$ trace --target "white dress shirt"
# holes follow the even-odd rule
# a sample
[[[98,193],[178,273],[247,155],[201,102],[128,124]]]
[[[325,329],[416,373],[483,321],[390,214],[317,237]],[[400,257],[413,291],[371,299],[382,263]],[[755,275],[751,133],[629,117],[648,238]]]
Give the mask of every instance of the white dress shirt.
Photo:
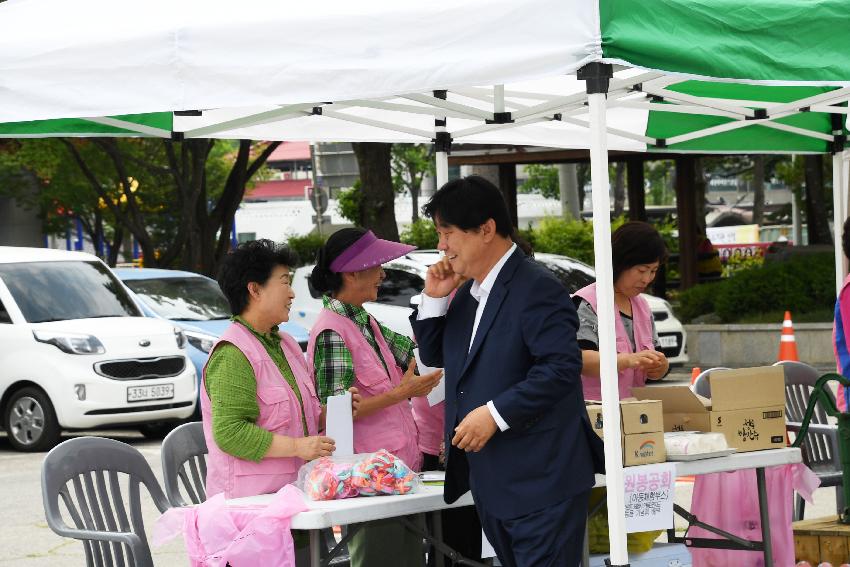
[[[468,350],[468,353],[474,341],[481,318],[485,309],[488,297],[499,274],[504,265],[517,248],[515,242],[510,248],[491,269],[482,282],[474,280],[470,289],[470,294],[478,303]],[[445,315],[448,309],[449,297],[439,298],[432,298],[423,292],[418,312],[417,319],[421,320]],[[506,431],[510,427],[500,415],[491,400],[487,402],[488,409],[501,431]]]

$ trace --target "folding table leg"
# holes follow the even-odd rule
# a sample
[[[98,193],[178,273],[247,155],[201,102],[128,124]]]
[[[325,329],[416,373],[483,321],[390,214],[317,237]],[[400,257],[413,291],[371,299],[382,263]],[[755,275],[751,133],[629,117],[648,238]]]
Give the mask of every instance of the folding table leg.
[[[764,563],[766,567],[773,567],[772,547],[768,501],[766,491],[765,469],[761,467],[756,469],[756,473],[759,502],[760,517],[762,533],[762,539],[764,547]]]
[[[314,529],[309,531],[310,563],[311,567],[321,567],[321,554],[320,552],[322,543],[321,540],[321,530]]]
[[[433,536],[438,541],[443,541],[442,519],[441,514],[441,510],[437,510],[431,513]],[[431,552],[434,554],[436,561],[432,563],[436,567],[442,567],[444,560],[444,555],[439,546],[431,545]]]

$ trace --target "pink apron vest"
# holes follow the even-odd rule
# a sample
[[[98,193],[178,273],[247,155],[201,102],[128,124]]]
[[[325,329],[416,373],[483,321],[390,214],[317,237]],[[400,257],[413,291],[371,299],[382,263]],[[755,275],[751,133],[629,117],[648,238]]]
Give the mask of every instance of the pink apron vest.
[[[294,544],[290,529],[292,516],[308,509],[302,493],[292,485],[283,487],[266,505],[227,505],[223,494],[219,493],[197,506],[171,508],[158,518],[155,524],[152,537],[154,547],[159,547],[182,534],[191,567],[224,567],[228,565],[257,565],[265,567],[297,567]]]
[[[403,376],[374,318],[370,317],[370,322],[375,339],[389,371],[389,376],[376,352],[353,321],[330,310],[323,308],[311,330],[308,351],[312,368],[316,341],[319,334],[326,330],[333,330],[339,334],[351,353],[355,374],[354,385],[364,399],[386,393],[399,384]],[[385,449],[402,459],[412,469],[418,471],[421,465],[421,456],[417,443],[417,430],[409,401],[404,401],[383,409],[369,416],[355,419],[354,424],[354,453],[367,453]]]
[[[263,458],[259,463],[232,456],[219,449],[213,438],[211,404],[206,388],[206,366],[204,372],[204,383],[201,388],[201,409],[204,432],[208,448],[206,490],[208,497],[223,492],[226,498],[232,498],[277,492],[282,486],[296,481],[298,470],[304,461],[298,457],[278,458]],[[251,363],[257,383],[257,400],[259,407],[259,415],[256,425],[275,434],[299,438],[304,436],[301,412],[297,397],[259,340],[245,327],[238,323],[232,323],[213,348],[224,342],[235,344]],[[281,332],[281,346],[298,384],[304,408],[304,414],[310,436],[317,435],[321,408],[306,362],[298,345],[289,335]]]
[[[652,328],[652,312],[646,300],[639,295],[631,299],[633,328],[636,351],[632,346],[619,313],[615,316],[616,339],[616,353],[629,353],[654,348]],[[645,385],[647,377],[645,371],[638,369],[628,369],[620,372],[618,378],[620,399],[632,397],[632,388]],[[585,400],[601,400],[601,387],[600,378],[582,375],[582,383]],[[593,310],[597,312],[597,301],[596,284],[593,283],[577,291],[574,295],[578,296],[588,302]]]
[[[418,444],[419,450],[423,453],[431,455],[440,455],[440,445],[443,439],[443,435],[445,416],[445,402],[441,402],[433,406],[430,406],[426,396],[412,398],[412,408],[414,417],[418,431]]]
[[[844,335],[843,340],[845,347],[850,348],[850,287],[850,274],[845,279],[840,290],[837,301],[839,306],[840,314]],[[837,329],[834,320],[833,331],[833,339],[834,353],[836,361],[837,373],[844,376],[843,363],[840,356],[847,353],[839,353],[836,333]],[[836,399],[838,409],[847,412],[847,401],[845,393],[845,388],[838,386]]]
[[[699,475],[695,479],[691,512],[704,522],[746,539],[760,541],[762,537],[755,469]],[[818,477],[805,465],[800,463],[766,468],[766,485],[774,566],[793,566],[795,559],[794,539],[792,529],[794,494],[795,490],[808,501],[813,503],[813,493],[820,483]],[[694,565],[705,567],[764,567],[763,555],[759,552],[732,550],[690,548]],[[688,533],[692,537],[714,539],[719,536],[695,526]]]

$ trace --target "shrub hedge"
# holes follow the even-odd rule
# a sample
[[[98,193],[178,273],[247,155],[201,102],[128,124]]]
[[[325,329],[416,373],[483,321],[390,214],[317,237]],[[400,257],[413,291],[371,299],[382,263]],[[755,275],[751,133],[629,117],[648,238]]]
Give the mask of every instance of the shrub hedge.
[[[741,270],[722,282],[698,285],[679,294],[679,315],[686,323],[699,315],[715,312],[724,322],[733,322],[749,315],[778,310],[787,310],[801,314],[830,308],[835,302],[833,255],[828,253],[792,257],[787,261],[770,263]]]
[[[297,236],[297,235],[290,236],[287,241],[287,245],[299,255],[300,266],[307,265],[315,263],[316,257],[320,248],[324,245],[326,238],[315,233],[308,233],[310,234]]]

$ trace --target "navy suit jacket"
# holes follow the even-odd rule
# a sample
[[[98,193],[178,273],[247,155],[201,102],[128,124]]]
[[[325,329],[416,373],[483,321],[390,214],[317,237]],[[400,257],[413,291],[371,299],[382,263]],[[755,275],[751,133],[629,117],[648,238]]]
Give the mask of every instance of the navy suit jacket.
[[[583,361],[576,337],[578,318],[569,294],[553,274],[517,249],[503,266],[488,297],[472,347],[467,353],[478,303],[470,294],[471,280],[460,287],[445,316],[419,320],[415,311],[410,319],[424,364],[445,369],[446,388],[445,419],[446,475],[445,498],[450,504],[471,488],[477,504],[499,519],[517,518],[565,500],[593,486],[595,472],[604,472],[603,443],[593,431],[584,406],[580,374]],[[491,400],[510,429],[496,432],[479,453],[467,453],[451,445],[455,427],[468,413]]]

